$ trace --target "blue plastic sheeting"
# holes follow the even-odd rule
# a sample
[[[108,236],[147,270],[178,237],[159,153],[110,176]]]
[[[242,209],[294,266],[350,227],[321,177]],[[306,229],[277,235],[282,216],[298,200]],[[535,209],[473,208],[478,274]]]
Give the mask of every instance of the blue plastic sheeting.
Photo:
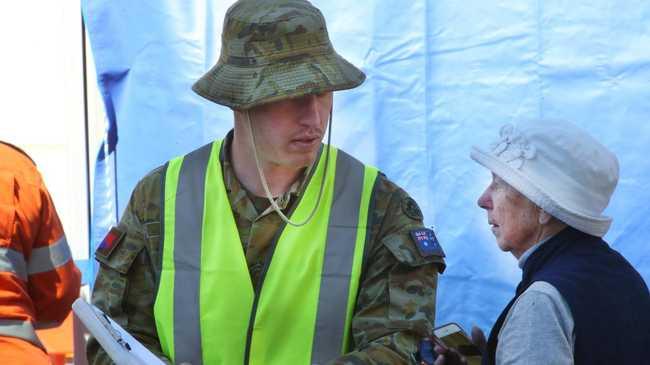
[[[650,278],[650,205],[650,161],[645,155],[650,139],[650,3],[646,1],[454,1],[450,0],[397,2],[385,0],[333,1],[315,1],[326,17],[333,42],[339,53],[368,73],[368,79],[362,87],[335,95],[332,142],[365,162],[376,165],[420,202],[427,224],[433,226],[447,254],[448,269],[439,281],[437,324],[455,320],[468,329],[474,323],[487,331],[512,294],[521,274],[513,257],[498,250],[483,213],[476,205],[476,200],[489,181],[489,173],[468,158],[470,146],[494,140],[501,124],[521,119],[563,118],[585,127],[620,157],[621,180],[607,211],[615,220],[606,239],[640,271],[647,282]],[[154,1],[94,0],[82,2],[101,86],[114,109],[119,134],[117,172],[120,211],[126,206],[130,192],[139,178],[164,161],[224,135],[232,126],[232,111],[199,98],[190,89],[191,83],[215,63],[219,53],[222,18],[231,1]]]

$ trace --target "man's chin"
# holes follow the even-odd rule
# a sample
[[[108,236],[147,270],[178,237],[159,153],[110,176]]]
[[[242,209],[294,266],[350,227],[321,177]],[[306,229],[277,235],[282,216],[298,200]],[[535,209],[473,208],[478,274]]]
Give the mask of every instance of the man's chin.
[[[291,160],[291,164],[297,168],[301,168],[308,167],[312,165],[316,159],[318,155],[317,151],[311,151],[303,153],[296,153],[292,156]]]
[[[293,170],[298,170],[306,168],[312,165],[314,160],[312,159],[304,158],[306,159],[299,159],[285,160],[284,162],[276,164],[276,166],[281,166],[286,169]]]
[[[296,163],[295,166],[298,168],[307,168],[313,165],[315,161],[315,157],[314,159],[306,159]]]

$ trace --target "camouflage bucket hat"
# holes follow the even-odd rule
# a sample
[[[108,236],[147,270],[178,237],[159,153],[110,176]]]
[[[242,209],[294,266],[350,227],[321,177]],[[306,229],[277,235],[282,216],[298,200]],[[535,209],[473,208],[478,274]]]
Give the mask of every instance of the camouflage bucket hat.
[[[226,14],[222,36],[222,50],[217,64],[193,85],[192,89],[201,96],[216,103],[240,110],[279,100],[332,91],[350,89],[360,85],[365,79],[365,74],[335,52],[329,39],[323,15],[319,10],[305,0],[240,0],[230,7]]]

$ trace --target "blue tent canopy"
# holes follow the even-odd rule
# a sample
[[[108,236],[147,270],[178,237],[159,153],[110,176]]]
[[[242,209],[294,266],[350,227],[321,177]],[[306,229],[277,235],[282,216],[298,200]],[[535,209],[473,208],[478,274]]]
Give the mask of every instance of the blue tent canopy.
[[[467,157],[471,146],[495,139],[501,124],[524,119],[562,118],[583,126],[618,155],[621,167],[620,183],[606,212],[615,219],[606,239],[638,269],[647,282],[650,278],[650,251],[646,242],[650,234],[650,160],[643,155],[650,141],[650,3],[643,1],[608,2],[588,1],[447,1],[415,0],[403,3],[385,0],[347,2],[318,0],[313,2],[324,12],[335,49],[366,72],[368,79],[360,88],[335,94],[332,142],[368,164],[376,165],[416,199],[424,212],[426,225],[433,226],[447,254],[448,269],[439,279],[437,323],[455,321],[468,328],[475,323],[487,331],[513,292],[521,274],[513,257],[498,250],[483,213],[475,202],[489,180],[489,173]],[[124,209],[137,179],[167,160],[224,135],[232,126],[232,111],[204,100],[191,92],[190,85],[215,63],[219,54],[221,23],[230,1],[169,1],[83,0],[83,12],[97,68],[97,77],[110,121],[116,124],[119,138],[116,170],[118,211]]]

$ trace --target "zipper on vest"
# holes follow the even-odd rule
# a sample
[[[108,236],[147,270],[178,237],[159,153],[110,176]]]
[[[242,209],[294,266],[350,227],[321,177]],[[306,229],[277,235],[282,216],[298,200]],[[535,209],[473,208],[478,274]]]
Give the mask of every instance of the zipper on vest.
[[[257,309],[261,292],[262,290],[266,275],[270,266],[279,239],[283,231],[286,227],[286,222],[282,221],[273,238],[270,249],[266,258],[264,264],[260,277],[258,286],[254,289],[254,299],[251,311],[247,333],[244,360],[244,365],[249,365],[250,361],[250,354],[252,338]],[[311,182],[311,181],[316,169],[316,165],[310,172],[306,182],[303,187],[302,193],[292,205],[290,202],[290,208],[286,213],[287,217],[290,217],[301,201],[307,187]],[[315,161],[320,161],[324,146],[322,143]]]
[[[258,285],[254,291],[254,299],[251,311],[247,333],[244,362],[245,365],[249,365],[252,337],[257,309],[261,292],[262,290],[266,275],[270,266],[277,244],[281,234],[286,227],[286,223],[284,221],[274,236],[271,246],[264,263]],[[296,202],[291,209],[291,214],[298,203]]]

